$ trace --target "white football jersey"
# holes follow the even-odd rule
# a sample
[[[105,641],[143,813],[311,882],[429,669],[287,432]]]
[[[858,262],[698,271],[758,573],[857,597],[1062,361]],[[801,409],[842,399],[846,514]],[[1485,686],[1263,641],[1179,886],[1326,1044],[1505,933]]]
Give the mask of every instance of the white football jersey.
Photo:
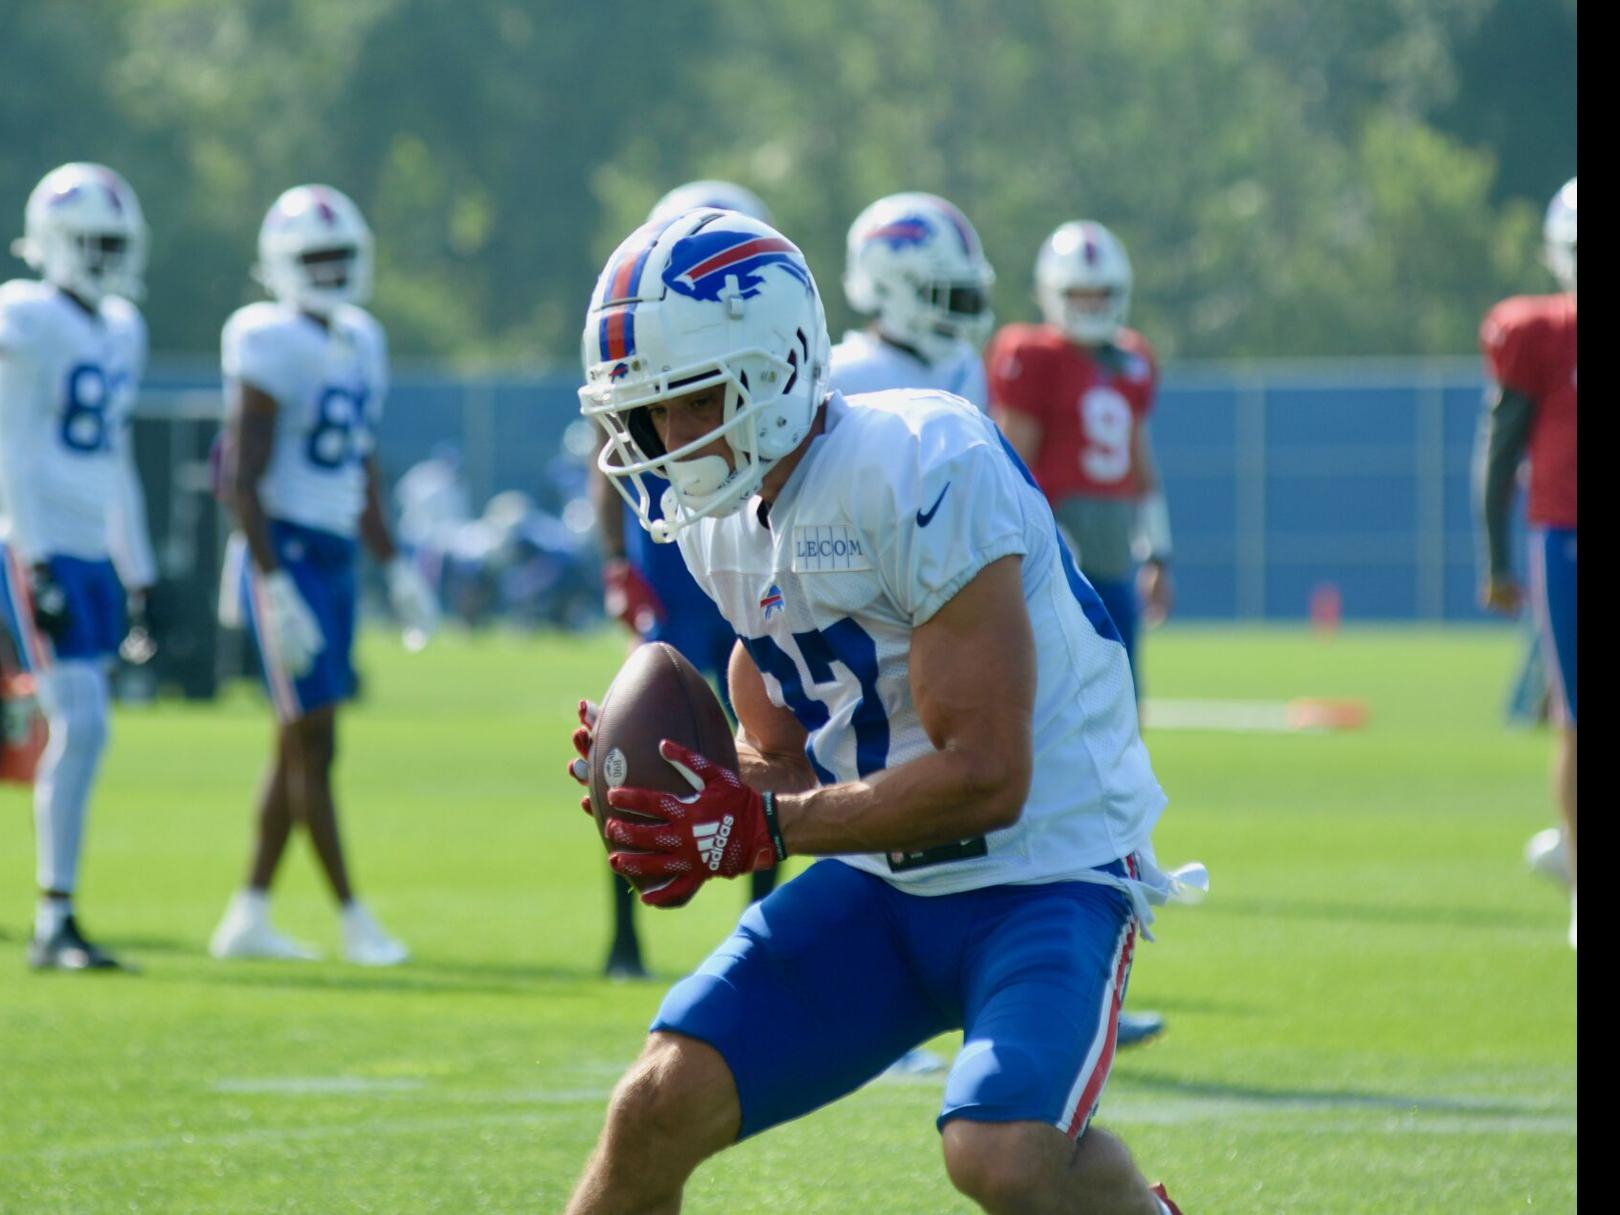
[[[1022,555],[1022,580],[1038,658],[1032,783],[1020,822],[990,835],[918,854],[869,854],[839,858],[915,894],[944,894],[996,884],[1038,883],[1073,878],[1145,846],[1165,802],[1139,734],[1133,686],[1124,650],[1101,603],[1060,546],[1051,510],[986,415],[943,393],[906,390],[828,400],[825,432],[815,439],[761,524],[756,501],[730,517],[705,519],[677,534],[688,565],[752,654],[773,704],[790,709],[810,733],[806,752],[823,783],[850,781],[905,762],[933,749],[911,700],[908,669],[912,634],[988,563],[1012,554]]]
[[[107,296],[93,317],[55,286],[33,280],[13,280],[0,287],[0,492],[9,520],[9,542],[30,563],[56,554],[97,561],[112,556],[126,585],[143,588],[155,581],[155,564],[146,527],[144,503],[133,463],[130,426],[147,353],[147,330],[137,307],[120,297]]]
[[[864,330],[850,330],[832,350],[830,366],[830,385],[847,396],[907,388],[939,390],[964,398],[982,410],[987,407],[987,385],[984,364],[978,352],[967,342],[960,342],[951,358],[930,364]]]
[[[328,330],[290,306],[262,301],[237,310],[226,323],[222,337],[223,372],[226,379],[249,383],[275,399],[279,407],[272,458],[259,487],[260,499],[268,516],[343,536],[355,536],[365,500],[366,460],[375,449],[375,436],[388,386],[386,340],[381,326],[364,310],[348,305],[335,310]]]

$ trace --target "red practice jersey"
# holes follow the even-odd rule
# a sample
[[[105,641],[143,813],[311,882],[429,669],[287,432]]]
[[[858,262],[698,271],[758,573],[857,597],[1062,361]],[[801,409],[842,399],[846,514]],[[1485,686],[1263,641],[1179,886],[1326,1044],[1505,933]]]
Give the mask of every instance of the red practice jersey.
[[[1077,345],[1053,325],[1010,324],[998,331],[986,353],[990,407],[1026,415],[1042,425],[1041,447],[1031,472],[1050,501],[1072,497],[1135,498],[1142,492],[1135,456],[1135,433],[1152,409],[1159,375],[1151,345],[1135,331],[1120,328],[1110,349],[1092,350]]]
[[[1532,524],[1549,527],[1576,527],[1576,373],[1577,355],[1575,294],[1512,297],[1499,303],[1485,316],[1479,335],[1489,376],[1498,384],[1529,399],[1534,407],[1528,450],[1530,474],[1526,519]]]

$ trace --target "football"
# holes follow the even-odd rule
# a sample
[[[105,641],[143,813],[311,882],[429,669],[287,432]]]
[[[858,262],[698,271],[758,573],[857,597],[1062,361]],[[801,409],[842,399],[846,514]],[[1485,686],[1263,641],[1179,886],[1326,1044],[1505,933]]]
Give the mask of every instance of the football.
[[[693,791],[689,782],[658,752],[660,740],[670,739],[734,771],[738,763],[733,731],[719,700],[701,673],[673,647],[659,641],[639,646],[626,661],[603,697],[588,766],[590,800],[599,831],[604,831],[609,814],[644,820],[644,816],[610,807],[606,796],[609,789],[627,786],[687,795]]]

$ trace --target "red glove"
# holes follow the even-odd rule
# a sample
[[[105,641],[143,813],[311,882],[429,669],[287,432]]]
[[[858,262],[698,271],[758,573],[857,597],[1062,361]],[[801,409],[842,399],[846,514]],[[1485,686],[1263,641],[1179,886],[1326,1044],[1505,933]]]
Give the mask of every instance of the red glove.
[[[667,615],[659,597],[640,571],[623,558],[609,560],[603,567],[604,607],[607,614],[621,621],[639,635],[645,635]]]
[[[571,740],[580,758],[570,761],[568,767],[569,776],[583,786],[589,787],[589,758],[594,739],[594,729],[600,714],[600,707],[590,700],[582,699],[578,703],[578,715],[581,725],[572,732]],[[588,794],[580,800],[581,809],[589,816],[595,817]]]
[[[652,906],[680,906],[689,900],[704,882],[715,876],[733,878],[749,871],[773,868],[787,854],[775,821],[774,794],[762,794],[742,783],[737,774],[667,739],[660,744],[660,754],[685,775],[698,791],[689,797],[643,789],[621,788],[608,791],[611,806],[662,820],[656,823],[639,823],[611,817],[604,832],[610,843],[637,850],[610,852],[610,867],[639,886],[642,902]]]

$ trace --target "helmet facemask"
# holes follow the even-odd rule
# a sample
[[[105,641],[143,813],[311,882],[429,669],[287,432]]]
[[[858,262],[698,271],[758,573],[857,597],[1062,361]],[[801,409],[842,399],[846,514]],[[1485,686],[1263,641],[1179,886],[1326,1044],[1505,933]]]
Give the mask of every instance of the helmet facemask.
[[[658,543],[670,542],[679,531],[704,517],[723,517],[736,512],[758,489],[773,462],[796,448],[809,427],[791,424],[815,378],[799,374],[809,354],[809,338],[800,330],[799,347],[784,358],[758,348],[742,351],[720,362],[669,370],[622,387],[592,382],[578,389],[583,413],[599,422],[608,438],[598,458],[598,466]],[[648,407],[712,387],[723,387],[725,397],[719,425],[673,451],[666,450],[649,416]],[[671,483],[662,503],[663,519],[651,518],[652,498],[644,476],[651,473]],[[714,452],[698,455],[720,438],[730,447],[731,459]]]

